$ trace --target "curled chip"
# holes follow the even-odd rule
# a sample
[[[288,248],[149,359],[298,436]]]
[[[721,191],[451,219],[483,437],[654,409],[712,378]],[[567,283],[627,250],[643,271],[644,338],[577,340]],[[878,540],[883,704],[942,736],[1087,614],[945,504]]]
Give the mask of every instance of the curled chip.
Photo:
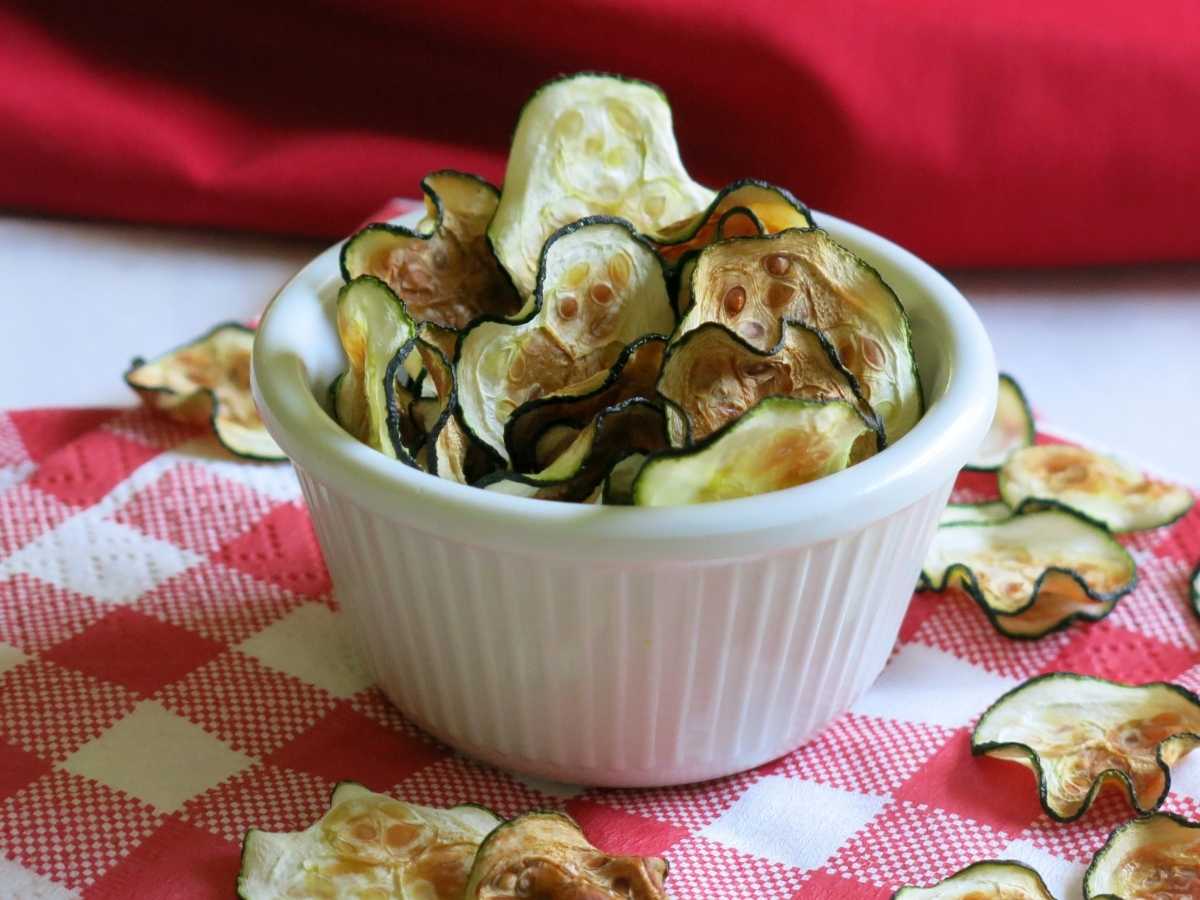
[[[499,205],[487,231],[496,255],[524,298],[533,292],[542,248],[550,234],[571,223],[593,215],[617,216],[630,222],[638,231],[652,237],[701,212],[714,196],[712,191],[693,182],[683,166],[674,135],[670,108],[662,91],[651,84],[612,76],[581,74],[552,81],[540,88],[522,108],[513,139]]]
[[[795,397],[813,400],[842,400],[856,407],[867,421],[876,421],[873,410],[862,398],[854,378],[839,362],[836,353],[822,335],[806,325],[788,321],[783,323],[779,344],[767,351],[759,350],[719,323],[706,323],[690,331],[669,346],[657,388],[671,410],[671,437],[674,447],[700,441],[768,396]]]
[[[994,521],[963,521],[938,527],[923,570],[923,582],[938,592],[957,587],[974,599],[999,631],[1009,637],[1036,638],[1066,626],[1077,618],[1095,621],[1109,614],[1119,598],[1136,585],[1136,565],[1126,549],[1103,527],[1067,509],[1051,508]]]
[[[924,888],[909,886],[902,887],[893,894],[891,900],[1055,900],[1039,874],[1027,865],[1011,860],[984,860],[970,865],[930,887]]]
[[[533,812],[518,817],[496,828],[480,846],[463,896],[464,900],[516,900],[521,897],[547,900],[668,900],[663,886],[668,874],[668,864],[664,859],[655,857],[613,856],[603,853],[588,842],[577,824],[567,816],[556,812]]]
[[[1169,790],[1169,767],[1200,741],[1200,697],[1181,687],[1163,682],[1133,686],[1072,673],[1056,673],[1033,678],[999,698],[981,717],[972,736],[972,753],[1016,761],[1034,770],[1041,803],[1047,814],[1058,822],[1072,821],[1083,814],[1106,784],[1121,786],[1138,814],[1157,809]]]
[[[785,320],[800,322],[821,332],[832,344],[842,365],[855,377],[862,394],[882,421],[889,444],[910,431],[923,412],[923,399],[910,338],[910,322],[900,301],[876,270],[818,229],[792,229],[764,237],[733,238],[708,245],[699,255],[691,275],[692,304],[678,327],[676,340],[706,322],[719,322],[761,351],[768,351],[780,343]]]
[[[1200,824],[1169,813],[1156,813],[1127,823],[1116,829],[1091,861],[1084,879],[1085,900],[1190,900],[1200,896]]]
[[[667,342],[663,336],[649,335],[638,339],[626,346],[611,370],[597,372],[592,378],[576,383],[561,391],[529,401],[515,410],[505,427],[505,443],[516,471],[526,471],[537,467],[537,449],[540,438],[552,424],[583,427],[602,410],[633,398],[653,396]]]
[[[620,456],[631,451],[647,453],[666,448],[667,442],[664,416],[660,407],[642,398],[634,398],[601,411],[594,420],[579,432],[569,445],[559,452],[548,466],[539,472],[527,475],[508,471],[497,472],[477,482],[477,486],[508,494],[543,499],[578,501],[590,496],[604,480]]]
[[[396,380],[404,377],[402,364],[412,350],[415,327],[403,304],[384,282],[373,276],[360,276],[341,288],[337,301],[337,326],[343,349],[348,359],[349,371],[341,377],[335,408],[339,421],[343,421],[343,409],[352,410],[360,406],[365,424],[361,427],[367,443],[374,448],[412,465],[412,457],[399,440],[393,440],[388,417],[389,393],[394,394]],[[341,396],[360,389],[361,397]]]
[[[1078,510],[1118,533],[1154,528],[1171,523],[1188,511],[1193,503],[1192,493],[1183,488],[1149,480],[1141,474],[1110,458],[1080,447],[1065,445],[1044,445],[1018,450],[1009,457],[999,471],[999,489],[1003,500],[1015,509],[1026,503],[1034,505],[1042,501],[1053,501]]]
[[[633,503],[643,506],[669,506],[737,498],[796,486],[831,474],[875,454],[880,438],[878,425],[867,421],[854,406],[841,400],[815,401],[796,398],[769,397],[694,446],[659,452],[646,461],[633,484]]]
[[[671,226],[659,234],[655,239],[659,254],[670,264],[677,265],[686,257],[715,240],[738,236],[754,236],[779,232],[791,228],[813,228],[814,223],[807,207],[786,189],[755,179],[742,179],[734,182],[721,190],[706,209],[692,218]]]
[[[250,372],[254,330],[236,323],[223,323],[183,346],[151,360],[135,359],[124,376],[126,383],[136,391],[146,405],[176,420],[192,424],[208,424],[223,447],[236,456],[254,460],[274,461],[286,458],[263,425],[251,395]]]
[[[999,380],[997,407],[989,430],[978,452],[965,468],[977,471],[996,471],[1014,451],[1034,444],[1036,434],[1033,416],[1024,394],[1018,383],[1009,375],[1000,373]]]
[[[387,283],[401,297],[414,320],[458,330],[484,315],[503,316],[516,314],[522,302],[493,255],[486,238],[486,229],[498,203],[498,189],[476,176],[448,170],[431,173],[422,181],[429,231],[414,231],[406,227],[380,223],[368,225],[350,238],[341,250],[341,270],[347,283],[362,275],[372,275]]]
[[[565,390],[612,368],[627,345],[646,334],[668,334],[676,322],[666,289],[662,264],[651,247],[622,220],[599,217],[578,221],[551,236],[543,251],[532,308],[521,322],[483,320],[461,336],[455,367],[459,401],[465,426],[478,438],[508,460],[504,439],[506,422],[523,403]]]
[[[252,829],[245,836],[237,888],[242,900],[274,900],[285,897],[325,898],[366,897],[405,900],[461,900],[479,843],[503,821],[483,807],[468,805],[435,809],[402,802],[350,782],[340,783],[333,792],[330,810],[322,819],[301,833],[273,833]]]

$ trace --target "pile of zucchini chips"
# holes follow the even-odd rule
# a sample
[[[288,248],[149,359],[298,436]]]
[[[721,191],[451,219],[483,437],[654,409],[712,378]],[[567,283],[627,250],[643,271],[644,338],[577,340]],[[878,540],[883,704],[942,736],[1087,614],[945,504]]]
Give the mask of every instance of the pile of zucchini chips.
[[[865,459],[904,435],[923,414],[923,402],[905,309],[878,272],[815,225],[806,207],[786,190],[754,179],[738,181],[715,193],[692,180],[681,163],[666,97],[652,85],[611,76],[583,74],[550,82],[535,93],[520,113],[501,191],[474,175],[442,170],[423,179],[426,218],[413,229],[384,223],[368,225],[344,243],[336,321],[349,366],[330,388],[329,408],[345,430],[391,457],[442,478],[525,497],[609,504],[676,505],[753,495],[812,481]]]

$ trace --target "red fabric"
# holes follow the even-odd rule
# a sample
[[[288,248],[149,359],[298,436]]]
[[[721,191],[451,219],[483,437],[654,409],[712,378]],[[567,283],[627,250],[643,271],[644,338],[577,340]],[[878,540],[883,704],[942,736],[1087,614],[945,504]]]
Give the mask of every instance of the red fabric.
[[[943,264],[1044,264],[1200,258],[1200,230],[1193,224],[1200,188],[1200,7],[1191,0],[1065,0],[1043,4],[1000,4],[978,0],[915,0],[909,2],[817,0],[784,8],[763,0],[559,1],[553,4],[400,3],[344,0],[92,4],[41,0],[0,10],[0,205],[25,210],[326,235],[343,234],[386,196],[413,195],[422,173],[449,165],[499,178],[511,128],[522,100],[538,83],[559,72],[598,67],[662,83],[673,99],[684,158],[695,175],[713,185],[750,174],[786,184],[812,205],[859,220]]]

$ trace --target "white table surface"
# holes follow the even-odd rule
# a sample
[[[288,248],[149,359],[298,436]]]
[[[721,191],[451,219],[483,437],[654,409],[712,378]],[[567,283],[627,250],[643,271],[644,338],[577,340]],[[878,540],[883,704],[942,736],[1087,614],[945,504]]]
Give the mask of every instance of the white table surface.
[[[285,279],[321,248],[319,243],[241,235],[0,216],[1,310],[0,409],[50,405],[126,405],[134,399],[119,377],[134,355],[151,355],[181,343],[221,320],[251,318]],[[993,340],[1001,368],[1017,376],[1045,420],[1154,469],[1200,485],[1200,264],[1099,269],[999,272],[951,272],[950,277],[976,306]]]

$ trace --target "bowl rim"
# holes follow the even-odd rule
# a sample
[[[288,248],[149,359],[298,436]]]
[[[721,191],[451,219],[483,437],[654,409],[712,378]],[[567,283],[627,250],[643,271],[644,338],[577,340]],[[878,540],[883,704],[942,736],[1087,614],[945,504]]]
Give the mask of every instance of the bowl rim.
[[[261,318],[253,350],[252,389],[267,428],[307,481],[404,525],[492,550],[624,563],[661,559],[714,560],[781,551],[833,539],[883,519],[947,484],[979,446],[991,422],[997,390],[997,371],[991,343],[977,315],[959,291],[931,266],[891,241],[837,217],[813,211],[820,225],[839,241],[847,241],[874,266],[903,273],[924,294],[946,326],[938,338],[950,359],[945,388],[910,432],[876,456],[818,481],[766,494],[689,506],[640,508],[561,503],[489,492],[428,475],[369,448],[340,428],[317,401],[308,383],[304,336],[315,326],[314,311],[320,312],[319,290],[338,274],[339,241],[310,261],[278,291]]]

